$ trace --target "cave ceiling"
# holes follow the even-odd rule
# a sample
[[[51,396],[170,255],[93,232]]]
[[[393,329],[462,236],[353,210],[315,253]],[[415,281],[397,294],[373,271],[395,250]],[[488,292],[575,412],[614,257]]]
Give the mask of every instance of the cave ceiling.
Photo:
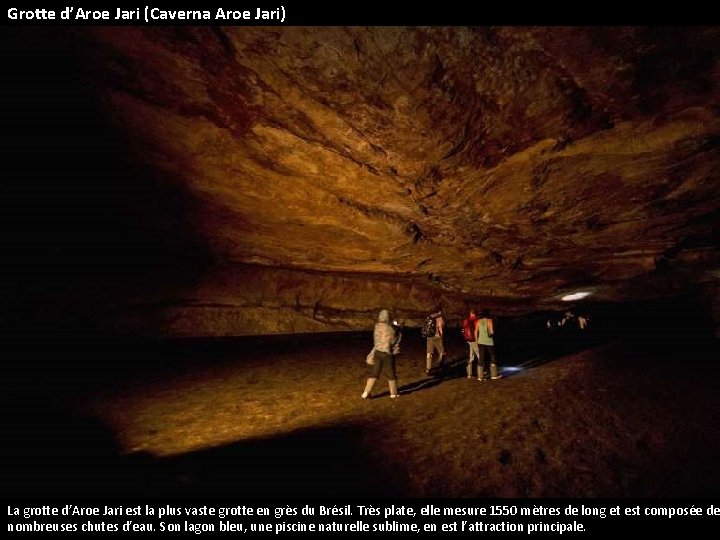
[[[182,218],[219,262],[424,280],[442,290],[463,295],[517,299],[539,303],[574,290],[588,290],[607,300],[664,294],[681,284],[717,279],[720,194],[720,92],[720,31],[716,28],[521,28],[297,27],[159,28],[80,28],[65,31],[84,62],[84,72],[135,157],[165,185],[184,190],[191,202]]]

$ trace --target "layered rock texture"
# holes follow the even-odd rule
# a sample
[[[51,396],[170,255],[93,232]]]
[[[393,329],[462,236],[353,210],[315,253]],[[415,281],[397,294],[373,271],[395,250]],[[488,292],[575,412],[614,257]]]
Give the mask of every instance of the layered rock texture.
[[[176,335],[302,332],[369,328],[374,310],[389,306],[411,321],[440,301],[458,315],[473,304],[511,313],[559,307],[562,294],[585,290],[597,301],[638,300],[676,294],[719,281],[718,227],[720,204],[720,31],[716,28],[504,28],[168,27],[59,29],[51,32],[24,31],[23,41],[56,54],[67,88],[81,88],[86,101],[69,92],[56,98],[65,113],[51,112],[56,124],[78,125],[72,109],[83,108],[88,122],[109,132],[92,175],[96,198],[87,207],[112,200],[114,241],[133,258],[137,249],[199,262],[193,279],[183,282],[171,270],[122,296],[122,327]]]

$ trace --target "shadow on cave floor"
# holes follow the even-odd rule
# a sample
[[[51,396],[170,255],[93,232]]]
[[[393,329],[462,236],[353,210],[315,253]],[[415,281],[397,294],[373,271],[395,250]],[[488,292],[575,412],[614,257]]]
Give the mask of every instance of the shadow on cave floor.
[[[73,411],[56,402],[42,402],[36,397],[32,402],[19,399],[5,402],[12,412],[5,417],[3,427],[5,445],[2,489],[5,495],[10,494],[24,496],[98,495],[116,494],[127,478],[120,457],[120,446],[111,429],[99,418]]]
[[[170,477],[178,495],[208,495],[254,497],[298,496],[325,497],[369,496],[384,493],[390,496],[396,493],[392,485],[377,478],[373,459],[374,451],[363,443],[364,434],[370,427],[358,425],[332,425],[303,429],[270,437],[243,441],[223,446],[160,459],[160,467],[166,477]],[[162,483],[157,491],[162,492],[165,487]]]
[[[320,426],[164,457],[141,451],[123,455],[110,429],[100,419],[79,415],[68,411],[54,410],[41,415],[24,413],[15,416],[16,421],[5,425],[6,432],[13,441],[5,455],[7,467],[3,483],[4,493],[22,496],[130,496],[139,494],[153,496],[207,496],[258,497],[293,496],[328,497],[366,496],[381,493],[392,496],[396,490],[387,482],[379,483],[373,474],[372,450],[363,446],[363,426],[341,425]]]
[[[498,374],[504,379],[516,376],[524,371],[539,367],[555,360],[605,345],[614,339],[608,336],[589,331],[583,334],[569,332],[550,336],[541,335],[542,339],[532,345],[521,346],[503,343],[496,347],[498,359]],[[407,394],[435,387],[447,381],[467,378],[468,345],[451,333],[446,339],[449,353],[442,365],[434,365],[430,372],[419,379],[403,385],[399,388],[400,394]],[[414,344],[410,349],[410,355],[415,357],[422,356],[423,352]],[[490,380],[489,359],[485,359],[485,379]],[[477,361],[472,365],[472,378],[477,379]],[[385,391],[375,397],[382,397],[390,393]]]
[[[616,341],[552,359],[522,359],[528,369],[507,372],[522,365],[497,354],[504,379],[483,384],[465,379],[466,344],[448,338],[448,377],[429,378],[424,375],[424,341],[409,334],[397,365],[403,396],[388,400],[384,380],[379,381],[374,400],[359,398],[368,372],[364,362],[369,339],[367,333],[293,344],[287,343],[247,347],[242,340],[226,340],[222,346],[195,346],[185,341],[166,351],[143,347],[103,355],[94,346],[83,362],[58,368],[53,355],[21,371],[38,375],[4,380],[6,455],[3,489],[6,494],[47,495],[270,496],[547,497],[597,497],[718,496],[720,487],[715,451],[720,445],[720,371],[716,351],[692,342],[673,347]]]

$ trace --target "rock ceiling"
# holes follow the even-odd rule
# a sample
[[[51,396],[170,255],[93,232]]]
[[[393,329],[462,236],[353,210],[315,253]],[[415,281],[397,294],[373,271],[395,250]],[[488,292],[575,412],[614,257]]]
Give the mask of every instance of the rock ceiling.
[[[720,62],[720,31],[716,28],[393,28],[286,27],[72,29],[63,31],[83,61],[83,72],[136,156],[165,186],[181,186],[193,203],[182,217],[218,261],[327,272],[423,279],[443,290],[470,296],[492,296],[536,301],[581,288],[607,299],[665,294],[678,284],[718,278],[718,221],[720,205]]]

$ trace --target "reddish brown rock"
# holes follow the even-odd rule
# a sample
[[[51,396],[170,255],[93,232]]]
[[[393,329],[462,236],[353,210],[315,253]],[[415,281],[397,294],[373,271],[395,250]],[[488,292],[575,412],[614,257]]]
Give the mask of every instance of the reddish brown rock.
[[[183,192],[182,204],[164,223],[154,210],[142,211],[139,229],[155,229],[181,246],[190,241],[224,269],[240,263],[239,270],[208,272],[189,305],[175,292],[161,302],[172,315],[171,333],[213,333],[309,331],[368,327],[371,310],[388,304],[413,317],[443,299],[459,313],[471,302],[510,312],[557,306],[561,294],[580,289],[593,292],[596,300],[633,300],[674,294],[701,282],[717,282],[719,181],[720,33],[717,28],[336,28],[203,27],[199,28],[107,28],[58,30],[37,38],[41,46],[60,47],[102,106],[98,110],[130,149],[134,162],[157,182],[159,208],[168,193]],[[132,185],[125,195],[133,206],[145,204],[146,187]],[[202,305],[225,302],[230,289],[234,299],[222,314]],[[228,283],[212,281],[229,275],[244,276]]]

